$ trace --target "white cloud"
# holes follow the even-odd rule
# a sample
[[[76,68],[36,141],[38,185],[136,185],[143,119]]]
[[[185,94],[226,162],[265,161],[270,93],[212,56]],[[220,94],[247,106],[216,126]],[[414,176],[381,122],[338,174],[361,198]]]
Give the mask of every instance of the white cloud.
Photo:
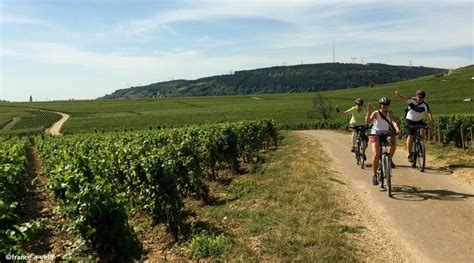
[[[190,2],[182,8],[161,12],[148,18],[129,21],[116,26],[111,31],[121,34],[130,35],[147,35],[152,30],[165,27],[171,30],[170,24],[174,22],[198,20],[208,21],[229,18],[247,18],[270,19],[293,25],[295,30],[291,32],[265,33],[263,42],[270,48],[287,48],[310,47],[317,45],[327,45],[333,43],[349,43],[358,42],[377,43],[381,46],[390,45],[404,49],[408,48],[433,49],[448,48],[472,43],[472,12],[443,12],[442,6],[457,8],[462,1],[442,1],[435,3],[424,1],[357,1],[350,3],[346,1],[335,1],[331,2],[323,1],[246,1],[206,1]],[[383,9],[389,10],[393,9],[405,14],[411,14],[403,17],[383,18],[377,21],[344,21],[345,16],[361,13],[369,15],[371,11],[375,13]],[[208,36],[203,36],[198,42],[205,41]]]
[[[148,55],[136,56],[125,55],[117,53],[103,53],[86,51],[73,47],[58,43],[42,43],[34,45],[24,44],[15,44],[16,48],[12,48],[2,49],[2,55],[24,59],[37,60],[46,63],[73,65],[89,68],[109,71],[113,71],[132,76],[142,76],[146,78],[153,75],[153,81],[166,80],[171,77],[176,78],[195,78],[218,74],[224,74],[230,69],[239,69],[251,67],[268,66],[278,63],[276,59],[271,59],[263,57],[246,55],[239,55],[220,57],[207,57],[196,51],[188,50],[178,50],[175,52],[168,52],[158,51],[152,52]]]
[[[299,2],[269,1],[198,1],[190,3],[184,8],[161,12],[153,16],[143,19],[132,20],[116,26],[113,31],[118,33],[131,35],[138,34],[143,34],[155,29],[175,22],[196,20],[205,21],[228,18],[251,18],[272,19],[291,23],[300,18],[300,15],[315,5],[314,2],[304,1]]]

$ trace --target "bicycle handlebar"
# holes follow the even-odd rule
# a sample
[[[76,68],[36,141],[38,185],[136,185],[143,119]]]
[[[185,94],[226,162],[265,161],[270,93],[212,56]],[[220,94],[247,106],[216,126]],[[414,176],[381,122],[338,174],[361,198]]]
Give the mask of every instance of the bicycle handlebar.
[[[348,125],[348,128],[352,129],[361,128],[369,129],[373,126],[371,125]]]

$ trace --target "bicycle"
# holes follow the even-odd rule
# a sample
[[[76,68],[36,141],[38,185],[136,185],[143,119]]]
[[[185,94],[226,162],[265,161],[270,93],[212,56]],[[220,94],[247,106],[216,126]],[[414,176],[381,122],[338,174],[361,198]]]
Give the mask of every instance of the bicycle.
[[[424,172],[426,161],[426,150],[425,146],[424,141],[420,134],[421,133],[421,129],[426,129],[430,128],[427,125],[423,124],[421,125],[411,126],[416,129],[414,137],[413,142],[412,152],[410,153],[412,157],[412,167],[415,168],[415,167],[422,172]]]
[[[361,165],[361,169],[364,169],[365,163],[366,158],[364,153],[367,146],[367,142],[368,140],[367,136],[366,131],[372,127],[368,125],[362,125],[352,126],[352,125],[348,128],[355,130],[357,134],[356,137],[356,145],[354,153],[355,155],[357,165]]]
[[[382,135],[377,135],[377,139],[379,143],[379,151],[380,155],[379,160],[379,165],[377,171],[377,178],[380,184],[381,188],[384,188],[384,181],[386,181],[388,196],[392,197],[391,179],[392,175],[391,160],[391,156],[389,152],[388,147],[390,147],[390,143],[388,141],[387,137],[394,135],[390,134],[380,134]]]

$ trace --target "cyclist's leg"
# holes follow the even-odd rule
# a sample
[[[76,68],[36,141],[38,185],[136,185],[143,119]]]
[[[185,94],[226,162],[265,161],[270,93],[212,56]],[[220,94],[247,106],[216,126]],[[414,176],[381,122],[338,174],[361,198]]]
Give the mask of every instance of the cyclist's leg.
[[[380,155],[379,148],[379,144],[376,136],[370,136],[369,138],[369,142],[370,140],[373,155],[372,157],[372,161],[373,175],[376,175],[378,167]]]
[[[377,174],[378,164],[379,166],[380,151],[379,147],[380,147],[376,136],[371,136],[370,135],[369,140],[371,144],[373,154],[372,161],[372,167],[373,171],[372,182],[373,185],[378,185]]]
[[[364,134],[363,139],[364,146],[363,148],[363,152],[365,158],[366,155],[366,150],[369,144],[368,137]]]
[[[356,138],[357,134],[355,129],[353,129],[352,134],[352,138],[351,136],[352,140],[352,152],[355,148],[356,142]]]
[[[426,138],[426,136],[427,130],[425,128],[421,128],[420,131],[420,139]],[[422,119],[422,121],[420,121],[420,125],[425,125],[425,123]]]
[[[395,168],[396,166],[393,161],[393,157],[395,153],[397,146],[396,139],[396,135],[393,135],[389,137],[390,149],[389,151],[390,155],[391,164],[390,164],[392,168]]]
[[[408,154],[409,156],[413,150],[413,140],[416,129],[412,128],[413,124],[413,122],[407,119],[405,121],[407,137],[406,143]]]
[[[409,135],[411,134],[407,135],[406,145],[409,153],[412,152],[413,148],[412,150],[413,146],[412,148],[413,139],[413,135]]]
[[[394,155],[397,147],[396,139],[396,135],[392,135],[394,136],[390,136],[389,139],[390,147],[390,151],[389,151],[392,158],[393,158]]]

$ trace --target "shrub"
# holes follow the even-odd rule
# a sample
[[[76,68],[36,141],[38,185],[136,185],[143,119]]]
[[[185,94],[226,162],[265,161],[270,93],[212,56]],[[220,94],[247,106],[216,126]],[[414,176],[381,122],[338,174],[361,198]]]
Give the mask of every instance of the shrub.
[[[228,248],[231,244],[230,240],[223,234],[217,235],[211,234],[204,232],[193,237],[190,244],[190,257],[194,258],[213,257],[218,257],[224,254]]]

